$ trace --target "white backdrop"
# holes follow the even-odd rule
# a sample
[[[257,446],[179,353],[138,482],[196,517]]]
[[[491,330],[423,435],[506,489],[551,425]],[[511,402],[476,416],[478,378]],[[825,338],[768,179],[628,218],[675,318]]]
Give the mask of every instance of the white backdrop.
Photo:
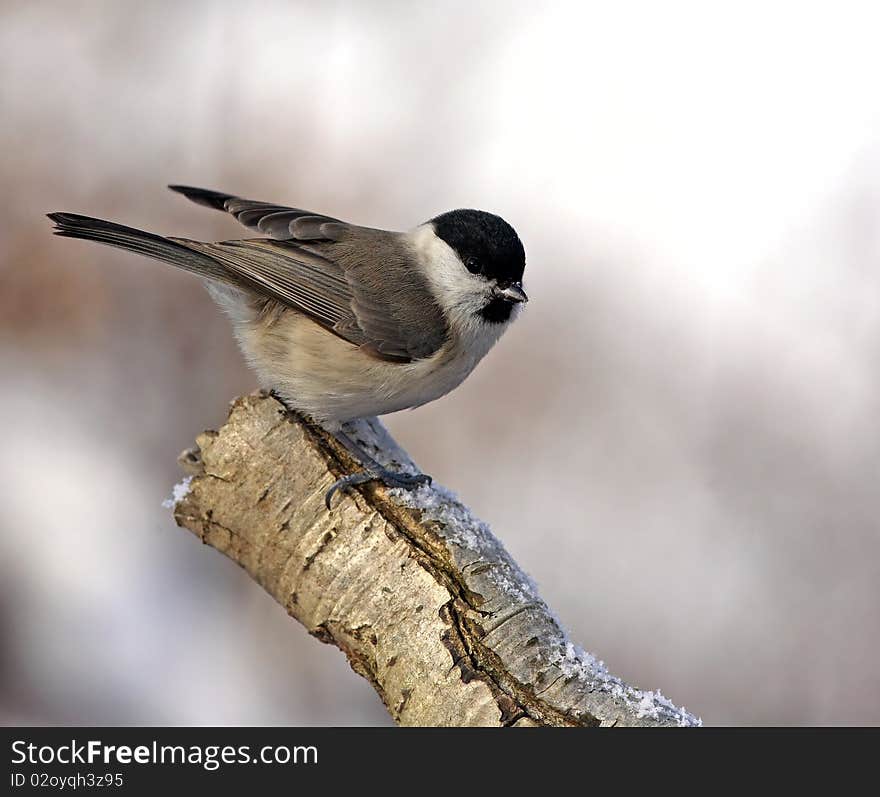
[[[237,237],[236,225],[165,191],[168,182],[189,183],[286,203],[377,226],[406,228],[451,207],[474,206],[500,213],[518,229],[527,249],[528,311],[464,386],[444,400],[386,422],[426,471],[461,494],[493,527],[579,641],[630,682],[662,692],[712,723],[880,723],[880,492],[880,102],[875,3],[401,3],[59,2],[0,3],[0,176],[6,197],[0,224],[0,484],[0,719],[10,722],[355,724],[388,722],[379,702],[336,652],[309,638],[233,566],[174,527],[160,503],[179,476],[173,460],[201,428],[222,422],[227,400],[253,387],[225,324],[197,282],[156,263],[48,235],[47,210],[73,210],[189,237]]]

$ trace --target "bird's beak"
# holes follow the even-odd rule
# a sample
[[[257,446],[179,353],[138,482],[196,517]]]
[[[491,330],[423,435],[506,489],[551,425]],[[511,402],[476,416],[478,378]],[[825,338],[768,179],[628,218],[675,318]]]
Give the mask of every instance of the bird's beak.
[[[528,297],[523,289],[521,281],[511,284],[506,287],[496,287],[495,291],[495,295],[512,303],[524,303],[528,302]]]

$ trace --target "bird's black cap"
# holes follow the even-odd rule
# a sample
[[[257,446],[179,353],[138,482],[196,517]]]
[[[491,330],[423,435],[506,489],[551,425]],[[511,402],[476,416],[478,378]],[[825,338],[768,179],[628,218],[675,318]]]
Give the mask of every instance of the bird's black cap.
[[[469,209],[459,209],[442,214],[431,220],[437,236],[454,249],[469,270],[490,280],[496,280],[502,287],[522,280],[525,266],[525,254],[523,246],[515,230],[499,216],[484,211]]]

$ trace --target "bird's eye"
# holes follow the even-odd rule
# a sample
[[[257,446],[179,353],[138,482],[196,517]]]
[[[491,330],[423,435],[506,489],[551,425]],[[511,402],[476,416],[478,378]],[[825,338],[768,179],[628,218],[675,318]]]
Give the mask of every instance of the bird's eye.
[[[470,256],[465,259],[465,265],[468,270],[472,273],[477,274],[481,272],[481,263],[475,256]]]

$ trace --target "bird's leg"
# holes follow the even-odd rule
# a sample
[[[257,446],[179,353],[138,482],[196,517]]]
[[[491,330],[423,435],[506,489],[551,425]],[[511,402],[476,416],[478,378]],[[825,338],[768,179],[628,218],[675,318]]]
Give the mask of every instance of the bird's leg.
[[[296,412],[292,406],[288,404],[286,400],[278,393],[273,389],[268,389],[267,394],[274,399],[283,406],[286,412],[291,416],[296,415]]]
[[[405,489],[414,489],[423,484],[430,484],[432,480],[430,476],[423,474],[413,475],[391,471],[381,465],[341,429],[332,432],[334,436],[364,469],[364,470],[339,478],[331,487],[325,495],[325,503],[329,511],[331,507],[331,500],[336,491],[373,481],[380,481],[389,487],[399,487]],[[269,395],[279,402],[289,414],[295,415],[296,411],[274,390],[270,390]]]
[[[362,466],[364,470],[339,478],[326,493],[325,504],[330,510],[332,497],[337,490],[345,489],[371,481],[380,481],[388,487],[397,487],[405,489],[414,489],[423,484],[430,484],[432,480],[430,476],[423,474],[412,475],[390,471],[378,462],[364,450],[341,429],[333,433],[336,438],[346,449]]]

